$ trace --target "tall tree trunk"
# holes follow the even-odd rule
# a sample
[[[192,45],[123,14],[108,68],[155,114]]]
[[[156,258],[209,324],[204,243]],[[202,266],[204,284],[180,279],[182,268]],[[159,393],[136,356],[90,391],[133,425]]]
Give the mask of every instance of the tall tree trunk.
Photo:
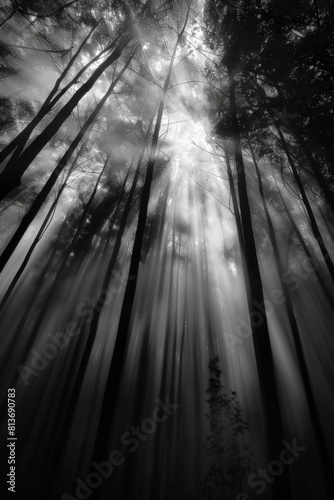
[[[12,11],[7,17],[0,25],[0,29],[13,17],[18,10],[19,6],[15,7]]]
[[[78,225],[76,229],[73,237],[69,245],[67,246],[66,251],[62,258],[61,263],[54,280],[44,300],[44,305],[35,321],[32,329],[35,333],[35,335],[30,336],[24,347],[17,364],[24,364],[34,344],[36,336],[39,331],[45,317],[48,311],[48,305],[52,303],[52,298],[59,294],[59,285],[63,277],[65,268],[71,253],[75,250],[77,242],[81,234],[92,204],[95,195],[93,192],[85,206]],[[117,218],[119,210],[123,200],[128,174],[127,174],[124,181],[121,193],[118,200],[117,205],[110,221],[110,232]],[[15,346],[17,335],[20,335],[25,325],[26,318],[24,315],[19,324],[12,342],[13,348]],[[15,387],[20,376],[18,371],[15,371],[10,384],[11,387]],[[102,254],[101,261],[108,250],[109,238],[107,238]],[[92,294],[96,292],[94,282],[92,288]],[[71,271],[75,273],[75,270],[72,265]],[[86,258],[84,254],[82,258]]]
[[[289,123],[289,127],[303,150],[306,158],[313,171],[314,175],[318,182],[318,183],[324,194],[327,202],[334,213],[334,194],[331,190],[326,180],[320,171],[319,166],[315,160],[304,138],[301,130],[299,125],[294,121]],[[275,87],[277,91],[283,102],[287,102],[284,96],[281,88],[279,84],[275,82]]]
[[[177,297],[178,292],[178,288],[174,289],[173,284],[175,253],[175,219],[173,225],[171,242],[172,244],[171,256],[169,258],[166,248],[162,249],[162,238],[163,230],[166,230],[165,220],[169,190],[167,188],[163,203],[163,216],[161,222],[160,231],[161,229],[156,256],[157,262],[160,262],[161,250],[163,250],[162,260],[160,264],[162,272],[159,273],[160,290],[157,295],[161,298],[165,287],[166,279],[169,276],[167,298],[163,301],[163,305],[168,309],[166,326],[164,334],[165,338],[163,348],[163,355],[161,373],[161,379],[159,391],[162,398],[170,394],[170,387],[167,391],[168,381],[168,367],[173,359],[173,370],[175,370],[175,350],[170,352],[171,337],[175,339],[177,332],[175,328],[175,311],[173,308],[173,289]],[[164,429],[160,426],[154,434],[152,456],[156,457],[152,465],[151,497],[155,499],[159,500],[160,496],[159,479],[159,473],[161,456],[159,459],[160,440],[163,435]],[[139,384],[138,386],[137,394],[140,395]]]
[[[228,175],[229,185],[231,195],[232,203],[236,224],[238,239],[240,250],[242,267],[244,275],[245,285],[248,298],[251,294],[250,290],[249,278],[247,270],[246,252],[243,233],[242,224],[239,206],[235,187],[234,182],[229,153],[226,147],[222,149],[224,149],[226,165]]]
[[[67,182],[73,171],[76,165],[78,158],[81,153],[81,149],[80,149],[59,190],[56,197],[48,211],[44,220],[25,257],[20,267],[16,273],[3,298],[0,303],[0,314],[11,294],[16,284],[23,272],[26,267],[33,252],[35,248],[41,239],[56,209],[57,205],[62,193],[67,186]],[[99,176],[99,180],[109,160],[107,159],[104,166]],[[94,189],[94,195],[96,190],[97,184]]]
[[[297,185],[301,194],[304,205],[309,218],[312,230],[315,237],[319,246],[329,272],[331,276],[334,282],[334,266],[330,256],[327,250],[325,243],[321,234],[316,220],[311,206],[306,193],[304,186],[302,182],[296,166],[293,160],[283,134],[279,125],[275,121],[275,125],[280,138],[281,143],[286,155]]]
[[[333,499],[334,493],[331,468],[331,459],[330,454],[327,448],[326,440],[322,430],[321,422],[319,416],[313,388],[305,358],[301,339],[296,317],[294,311],[290,290],[287,284],[281,279],[284,274],[284,269],[280,254],[275,232],[269,211],[263,187],[260,170],[250,140],[247,141],[249,145],[258,180],[260,194],[264,209],[269,232],[270,239],[273,249],[281,288],[285,299],[285,303],[296,353],[300,372],[305,392],[308,407],[316,439],[325,478],[325,482],[329,497]]]
[[[137,228],[133,248],[129,272],[130,279],[127,283],[117,333],[111,364],[107,380],[102,404],[100,420],[97,431],[96,441],[93,453],[93,459],[98,463],[106,458],[108,442],[106,437],[109,436],[111,423],[114,411],[125,358],[126,354],[126,350],[131,331],[131,316],[135,295],[142,252],[143,241],[146,225],[148,204],[150,197],[150,193],[153,177],[154,167],[156,162],[158,147],[158,142],[166,95],[169,87],[171,77],[177,50],[188,21],[191,3],[190,1],[184,24],[177,38],[172,55],[167,75],[161,96],[151,147],[141,199]],[[93,493],[93,498],[98,498],[100,493],[96,489]]]
[[[59,466],[61,455],[71,429],[72,420],[75,412],[80,394],[80,390],[82,385],[98,330],[99,322],[106,298],[106,292],[109,288],[112,276],[119,253],[124,233],[133,204],[136,189],[141,171],[142,160],[145,152],[145,147],[143,151],[137,165],[131,188],[128,195],[122,216],[120,225],[117,231],[117,235],[113,250],[103,279],[103,283],[98,295],[97,304],[99,304],[98,310],[94,311],[94,315],[90,324],[88,333],[83,352],[80,359],[79,366],[72,378],[74,377],[74,383],[71,389],[71,396],[59,437],[57,439],[58,444],[53,459],[54,467]],[[52,467],[51,472],[54,476],[54,468]]]
[[[237,172],[238,193],[242,226],[243,239],[249,284],[248,306],[254,347],[263,407],[268,460],[277,459],[282,447],[282,442],[285,438],[280,408],[275,371],[266,314],[262,315],[261,321],[255,323],[252,318],[257,312],[255,305],[259,303],[264,304],[263,290],[257,255],[247,190],[246,176],[241,147],[240,129],[237,114],[237,109],[235,95],[235,89],[236,83],[233,76],[233,69],[234,65],[227,62],[227,67],[229,78],[229,97],[232,129],[234,134],[235,156],[235,161]],[[288,474],[284,473],[273,482],[271,487],[275,500],[291,499],[291,489]]]
[[[318,264],[315,258],[306,244],[306,243],[293,217],[290,212],[290,210],[286,203],[282,194],[281,194],[277,183],[276,182],[277,189],[283,206],[293,229],[297,238],[303,249],[307,258],[312,265],[314,272],[323,291],[325,296],[334,310],[334,300],[333,293],[327,285],[319,269]]]
[[[6,168],[10,169],[14,165],[25,146],[32,132],[41,121],[60,99],[78,79],[83,73],[97,58],[101,56],[101,53],[84,66],[68,85],[62,89],[56,97],[55,96],[59,89],[60,85],[66,76],[93,32],[97,27],[98,23],[92,28],[68,63],[55,83],[53,87],[37,114],[25,128],[0,152],[0,163],[2,163],[15,148],[15,151],[7,165]]]
[[[7,165],[0,176],[1,185],[0,192],[0,199],[4,198],[11,190],[20,185],[21,177],[35,158],[56,133],[78,104],[83,97],[89,92],[95,83],[108,67],[119,58],[126,47],[134,37],[132,32],[126,34],[109,57],[102,63],[98,67],[89,78],[75,93],[65,106],[59,112],[51,122],[32,142],[19,157],[15,165]],[[108,91],[108,96],[131,61],[131,55],[126,64]]]
[[[40,209],[61,173],[65,167],[73,152],[80,143],[88,129],[92,124],[116,85],[129,65],[133,56],[132,54],[127,62],[111,85],[106,93],[82,127],[63,157],[60,161],[55,169],[52,173],[31,207],[23,218],[21,223],[3,252],[0,258],[0,273],[9,260],[24,234]]]
[[[61,240],[66,229],[66,226],[68,222],[67,217],[62,224],[55,241],[50,255],[47,259],[44,260],[44,264],[39,271],[37,279],[32,287],[30,296],[28,301],[25,305],[23,314],[17,326],[11,339],[6,346],[2,349],[0,361],[3,373],[12,366],[12,360],[10,353],[16,353],[18,348],[18,343],[28,317],[32,310],[38,294],[43,285],[47,273],[50,269],[58,251],[58,244]],[[3,411],[0,407],[0,414]],[[10,386],[14,387],[15,383]],[[0,394],[0,401],[2,397]],[[5,313],[4,309],[3,313]]]

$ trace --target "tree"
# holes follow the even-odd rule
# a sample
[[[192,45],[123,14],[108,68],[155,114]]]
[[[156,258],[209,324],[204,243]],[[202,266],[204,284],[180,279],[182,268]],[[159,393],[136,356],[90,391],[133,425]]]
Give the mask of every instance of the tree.
[[[208,364],[210,377],[208,387],[206,391],[209,397],[207,401],[209,409],[205,416],[209,420],[210,432],[206,437],[205,451],[214,460],[204,478],[203,483],[203,497],[210,499],[215,497],[217,490],[223,492],[223,498],[234,498],[242,491],[243,481],[249,471],[250,463],[250,454],[249,445],[244,436],[248,429],[248,425],[243,418],[241,408],[235,391],[226,391],[221,381],[222,371],[218,357],[213,357]]]
[[[101,414],[93,457],[98,462],[105,458],[107,442],[105,438],[113,413],[121,377],[127,343],[130,332],[130,328],[131,314],[134,300],[139,269],[141,259],[144,234],[146,225],[148,205],[150,197],[150,192],[153,179],[154,169],[157,159],[158,142],[166,96],[170,82],[177,50],[187,25],[191,5],[190,1],[183,26],[178,35],[176,41],[171,58],[165,82],[162,91],[152,138],[149,157],[145,176],[145,180],[141,197],[137,228],[133,247],[129,272],[129,278],[127,282],[117,333],[116,341],[105,390],[102,407]]]
[[[0,271],[3,269],[20,241],[23,235],[33,220],[65,167],[71,156],[80,143],[85,134],[95,119],[123,74],[131,62],[133,55],[131,55],[122,69],[119,74],[111,84],[108,90],[104,96],[86,121],[66,152],[49,178],[42,190],[25,216],[16,232],[0,257]]]

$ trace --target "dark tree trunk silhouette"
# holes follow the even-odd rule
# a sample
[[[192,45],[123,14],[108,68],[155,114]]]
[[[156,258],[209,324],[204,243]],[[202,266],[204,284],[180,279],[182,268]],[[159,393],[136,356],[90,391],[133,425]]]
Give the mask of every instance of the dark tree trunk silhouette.
[[[123,302],[111,364],[106,384],[99,423],[93,455],[93,459],[98,463],[105,459],[108,443],[106,436],[108,436],[114,410],[120,382],[125,355],[130,333],[131,316],[135,294],[142,252],[143,240],[146,227],[147,212],[158,148],[158,142],[166,95],[171,79],[176,52],[181,40],[188,21],[189,12],[191,3],[190,3],[183,27],[178,35],[171,58],[167,75],[162,92],[155,125],[142,194],[141,198],[137,228],[132,253],[128,279]],[[99,494],[98,489],[93,493],[93,497],[98,498]]]
[[[27,229],[36,216],[37,214],[60,175],[66,166],[73,152],[77,148],[87,131],[94,121],[116,85],[129,65],[133,56],[131,56],[116,78],[112,83],[104,96],[86,121],[66,152],[54,170],[43,188],[36,198],[33,204],[24,217],[20,225],[13,236],[0,257],[0,272],[1,272],[13,253]]]
[[[256,311],[255,303],[264,304],[263,290],[252,226],[252,222],[248,198],[245,169],[243,160],[235,94],[236,83],[233,76],[234,66],[227,63],[229,78],[229,98],[232,130],[234,134],[235,154],[235,162],[237,173],[238,196],[242,226],[243,240],[249,285],[248,304],[250,319]],[[284,437],[284,432],[277,389],[277,385],[266,315],[262,314],[262,322],[256,325],[251,320],[251,327],[263,406],[268,459],[274,459],[279,455]],[[275,499],[279,500],[283,497],[287,499],[291,498],[291,492],[287,472],[276,479],[272,485],[272,489]]]
[[[310,222],[312,230],[319,246],[322,254],[327,266],[329,272],[334,282],[334,266],[327,249],[325,243],[321,234],[316,220],[311,206],[306,193],[303,183],[301,179],[294,161],[289,151],[289,149],[283,134],[279,125],[275,121],[275,125],[280,138],[281,143],[286,155],[297,185],[301,194],[303,202],[307,212]]]
[[[250,140],[248,140],[249,145],[258,180],[260,196],[263,204],[270,240],[272,245],[278,273],[280,285],[285,298],[285,302],[299,367],[304,388],[308,407],[314,431],[316,437],[325,478],[325,481],[329,496],[334,493],[332,484],[331,463],[330,453],[327,448],[327,444],[323,433],[315,399],[314,391],[304,353],[301,336],[299,330],[296,316],[294,311],[293,304],[289,287],[282,278],[284,275],[284,267],[281,258],[274,228],[268,207],[263,187],[261,175],[255,154]]]
[[[279,193],[280,199],[293,229],[296,236],[304,251],[307,258],[311,264],[315,274],[327,300],[328,300],[334,310],[334,300],[333,293],[328,286],[320,269],[319,270],[319,265],[314,256],[308,247],[292,215],[291,214],[290,209],[287,205],[282,194],[280,192],[277,183],[277,192]]]
[[[68,63],[55,83],[54,86],[36,115],[26,127],[0,152],[0,164],[15,150],[15,151],[5,167],[6,171],[14,168],[18,158],[22,152],[29,138],[36,127],[61,98],[80,77],[84,72],[101,54],[94,58],[81,69],[74,79],[68,84],[57,94],[58,91],[62,82],[63,81],[97,26],[98,25],[94,25],[82,42],[77,50]]]
[[[125,48],[134,37],[134,34],[128,32],[117,45],[112,54],[108,56],[106,60],[102,63],[98,67],[89,78],[75,93],[65,106],[59,112],[51,122],[32,142],[19,157],[15,165],[6,166],[0,176],[1,185],[0,194],[1,199],[7,195],[11,190],[20,185],[21,177],[34,159],[57,132],[61,126],[70,115],[80,101],[92,88],[94,84],[109,66],[113,64],[122,54]],[[119,78],[114,82],[113,87],[118,82]],[[125,67],[127,67],[130,61],[129,59]]]

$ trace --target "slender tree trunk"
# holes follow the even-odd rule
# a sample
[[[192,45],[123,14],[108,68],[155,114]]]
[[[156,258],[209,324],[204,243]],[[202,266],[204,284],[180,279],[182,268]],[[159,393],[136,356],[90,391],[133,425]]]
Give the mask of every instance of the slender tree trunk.
[[[21,319],[14,335],[10,345],[14,349],[17,342],[18,338],[25,326],[25,322],[29,313],[29,309],[33,306],[34,300],[33,302],[34,297],[32,296],[29,302],[30,307],[26,309],[26,312]],[[57,277],[45,298],[45,305],[34,326],[34,331],[38,332],[40,325],[46,314],[48,304],[51,300],[53,287],[55,287],[58,282]],[[10,287],[11,288],[13,283],[20,272],[22,267],[26,264],[27,257],[29,258],[31,254],[31,249],[34,249],[39,240],[38,235],[42,234],[44,224],[47,220],[48,214],[38,234],[28,252],[17,274],[16,274]],[[36,336],[32,336],[26,344],[22,354],[20,364],[24,363],[30,351]],[[60,268],[57,273],[58,277],[61,274],[62,266],[65,266],[67,259],[72,248],[72,247],[75,236],[70,245],[68,246]],[[75,158],[70,169],[69,174],[72,172],[81,153],[81,147]],[[15,387],[15,386],[19,377],[17,370],[11,380],[11,386]],[[84,215],[84,219],[86,216],[87,210],[85,206]],[[54,245],[55,253],[57,250],[57,242]],[[65,228],[63,224],[61,229],[60,235]],[[58,236],[56,241],[61,241]],[[11,359],[8,359],[7,362],[11,363]],[[5,361],[3,366],[7,366]],[[4,299],[9,291],[8,289]],[[42,273],[44,279],[44,273]],[[37,282],[40,282],[39,278]],[[64,184],[65,187],[66,180]]]
[[[23,314],[13,335],[7,346],[2,349],[1,357],[0,361],[3,373],[5,373],[6,369],[12,366],[12,358],[6,354],[17,352],[19,339],[21,335],[29,315],[32,309],[39,291],[41,290],[46,274],[50,269],[55,258],[58,248],[58,242],[60,242],[66,229],[67,219],[65,219],[61,226],[56,239],[53,245],[53,248],[49,257],[45,260],[42,269],[38,272],[38,277],[33,287],[28,301],[25,306]]]
[[[1,367],[4,376],[11,376],[8,386],[15,387],[18,381],[20,376],[19,372],[16,368],[19,364],[23,364],[30,351],[35,338],[35,334],[27,339],[27,335],[22,336],[22,332],[26,332],[27,330],[26,326],[28,317],[36,301],[36,297],[42,286],[47,272],[49,271],[57,253],[58,249],[57,243],[60,242],[65,232],[68,221],[66,219],[62,224],[52,251],[40,272],[31,293],[29,300],[25,306],[24,312],[7,346],[2,349],[1,358]],[[0,418],[5,416],[7,412],[7,398],[4,394],[0,394]],[[23,339],[30,345],[26,350],[23,345],[23,350],[26,354],[22,356],[19,352],[22,347]],[[13,365],[15,369],[13,374]]]
[[[78,158],[81,153],[81,149],[68,172],[64,181],[58,192],[56,197],[51,206],[39,230],[26,255],[20,267],[15,275],[2,300],[0,304],[0,314],[16,284],[23,272],[26,267],[33,252],[35,248],[41,239],[56,209],[57,205],[62,193],[66,187],[67,182],[75,167]],[[99,176],[99,180],[105,169],[108,159],[107,160]],[[94,189],[94,195],[96,190],[97,184]]]
[[[15,365],[24,365],[36,339],[36,336],[48,311],[48,306],[52,301],[52,297],[59,296],[59,284],[63,276],[63,272],[70,255],[76,248],[76,244],[81,233],[91,207],[91,203],[93,200],[93,192],[89,200],[86,204],[79,223],[73,238],[67,248],[62,260],[55,279],[46,296],[44,301],[44,305],[41,309],[36,321],[31,329],[32,334],[29,336],[21,354]],[[112,228],[116,221],[125,193],[125,188],[129,174],[126,174],[119,199],[116,208],[110,221],[109,237],[106,239],[100,260],[102,262],[108,250],[108,246],[110,242]],[[17,328],[8,351],[9,352],[13,350],[17,343],[18,338],[24,328],[30,309],[34,302],[34,297],[32,297],[21,320]],[[17,385],[20,375],[16,369],[10,381],[9,386],[14,387]],[[77,366],[76,361],[81,352],[76,349],[71,365],[70,370],[72,370]],[[58,407],[59,415],[59,424],[64,419],[64,404]],[[0,416],[6,411],[6,400],[4,399],[0,407]],[[54,471],[57,464],[54,460],[50,475],[54,478]],[[96,284],[92,284],[92,294],[96,294]],[[66,386],[66,391],[71,394],[71,383]],[[64,442],[57,441],[57,446],[64,447]],[[48,269],[48,262],[50,262],[51,257],[45,266],[44,271]],[[56,245],[52,257],[56,252],[57,248]],[[64,395],[63,402],[66,401],[66,395]],[[72,265],[71,271],[75,272]],[[13,366],[10,359],[10,366]],[[59,434],[55,434],[56,439]],[[66,227],[63,224],[62,228]],[[45,273],[42,273],[43,278]]]
[[[21,178],[23,174],[35,157],[49,141],[58,130],[71,113],[81,99],[91,88],[107,67],[120,57],[123,50],[135,36],[134,21],[130,20],[124,26],[113,42],[101,51],[85,65],[81,69],[73,79],[55,96],[59,88],[61,82],[79,54],[91,33],[86,37],[58,80],[50,94],[38,114],[32,121],[0,154],[0,163],[8,156],[8,154],[20,144],[20,146],[9,161],[0,175],[1,186],[0,187],[0,200],[4,198],[11,190],[20,185]],[[113,53],[95,70],[91,76],[72,97],[68,102],[39,136],[28,146],[24,152],[20,155],[30,135],[37,125],[43,118],[55,105],[60,99],[79,79],[86,70],[105,53],[115,48]],[[147,0],[141,10],[141,15],[145,17],[146,11],[150,9],[151,0]]]
[[[47,97],[38,113],[26,127],[0,152],[0,164],[4,161],[11,152],[15,149],[15,151],[7,165],[5,170],[12,168],[23,150],[32,132],[41,121],[60,99],[78,79],[81,75],[101,54],[95,57],[81,69],[77,76],[63,89],[59,93],[55,98],[55,96],[59,89],[60,85],[64,79],[90,37],[95,29],[96,29],[98,24],[92,27],[92,28],[79,47],[55,83],[53,88]]]
[[[165,327],[165,338],[163,348],[163,356],[161,372],[160,397],[163,398],[170,394],[171,387],[167,390],[168,381],[171,377],[168,377],[168,367],[173,359],[173,374],[175,369],[175,349],[170,353],[170,347],[171,339],[177,335],[177,331],[175,328],[175,311],[173,307],[173,283],[175,252],[175,220],[172,231],[172,249],[170,259],[165,248],[163,251],[163,260],[160,265],[163,271],[159,274],[160,290],[160,294],[161,300],[165,284],[167,275],[169,275],[168,291],[167,298],[163,301],[163,305],[168,308],[166,329]],[[163,434],[163,429],[159,427],[154,436],[152,455],[157,458],[153,463],[152,472],[151,495],[155,500],[159,500],[160,496],[159,480],[159,474],[161,455],[159,458],[160,440]],[[161,222],[161,230],[166,229],[164,222],[167,207],[168,193],[167,189],[163,207],[163,218]],[[156,258],[159,259],[162,249],[162,234],[161,232]],[[140,394],[139,387],[137,393]],[[177,295],[177,287],[175,292]],[[169,271],[167,264],[169,264]]]
[[[124,363],[131,327],[131,315],[134,301],[141,258],[144,234],[146,226],[147,212],[158,148],[158,142],[165,100],[169,86],[177,50],[188,21],[191,3],[190,1],[184,25],[177,38],[173,52],[164,86],[162,91],[152,142],[141,199],[138,222],[129,270],[129,275],[132,279],[127,282],[117,333],[111,364],[107,380],[102,404],[100,420],[97,431],[96,441],[93,453],[93,460],[99,463],[106,458],[108,442],[107,436],[110,434],[110,427],[114,411]],[[96,489],[93,494],[93,498],[98,498],[100,493]]]
[[[302,247],[308,259],[312,265],[314,272],[323,291],[325,296],[329,302],[334,310],[334,303],[333,292],[329,288],[326,283],[319,269],[318,264],[305,242],[304,238],[301,234],[299,229],[290,212],[290,210],[285,201],[281,193],[277,184],[277,192],[278,192],[284,208],[292,227],[293,228],[298,240]]]
[[[18,6],[16,7],[12,10],[12,11],[7,17],[0,25],[0,29],[13,17],[18,10],[19,6]]]
[[[289,123],[289,127],[303,150],[306,158],[313,171],[315,178],[317,179],[318,183],[324,194],[327,202],[334,213],[334,194],[319,169],[319,166],[315,160],[304,138],[301,130],[298,124],[294,120],[294,122]],[[286,103],[286,100],[281,89],[280,85],[276,81],[275,87],[282,101]]]
[[[270,215],[263,187],[260,171],[250,140],[247,141],[249,145],[258,180],[259,190],[265,213],[266,220],[268,225],[269,235],[273,249],[281,288],[285,299],[285,303],[296,353],[300,372],[305,392],[308,407],[316,439],[325,478],[325,482],[328,492],[329,498],[333,498],[334,492],[332,477],[331,459],[330,454],[327,448],[326,440],[322,430],[321,422],[319,416],[313,388],[305,358],[299,330],[293,306],[290,290],[286,283],[281,279],[284,273],[284,269],[280,254],[275,232]]]
[[[250,289],[249,279],[247,270],[246,253],[243,233],[242,224],[237,195],[235,187],[229,154],[226,147],[224,149],[226,165],[228,176],[230,190],[233,208],[236,224],[238,239],[240,250],[242,267],[244,275],[245,285],[248,298],[251,292]]]
[[[282,442],[285,438],[280,408],[275,371],[266,314],[262,315],[261,322],[255,323],[252,319],[256,312],[256,304],[264,304],[263,290],[252,226],[252,222],[248,197],[245,170],[241,148],[240,130],[237,115],[237,109],[235,97],[235,82],[233,76],[233,66],[228,63],[227,67],[230,81],[229,90],[229,95],[232,129],[234,133],[235,155],[235,161],[237,172],[238,193],[245,255],[250,291],[248,298],[248,306],[256,360],[263,406],[265,430],[268,456],[268,460],[277,459],[282,447]],[[289,479],[287,473],[282,473],[272,485],[272,490],[275,500],[291,499],[291,491]]]
[[[34,159],[56,133],[78,104],[83,97],[90,91],[94,84],[109,66],[119,58],[126,47],[134,37],[134,33],[127,33],[124,37],[118,44],[112,53],[93,73],[89,78],[75,93],[72,97],[51,122],[33,141],[18,158],[17,164],[6,167],[0,176],[1,185],[0,194],[0,200],[4,197],[13,189],[20,184],[21,177]],[[109,95],[133,57],[133,54],[128,60],[125,66],[109,89],[107,94]]]
[[[50,470],[50,481],[56,481],[58,477],[54,474],[61,462],[61,457],[65,446],[72,428],[73,418],[79,398],[82,385],[87,368],[94,343],[96,338],[100,316],[103,309],[106,298],[106,290],[108,290],[119,252],[124,232],[133,204],[134,197],[140,173],[141,161],[139,161],[137,167],[122,215],[121,223],[117,232],[117,236],[104,278],[102,286],[98,293],[97,305],[99,304],[98,309],[94,311],[94,315],[90,324],[83,351],[80,355],[82,359],[78,360],[78,349],[75,354],[70,371],[69,376],[74,382],[71,388],[71,393],[68,399],[69,403],[64,416],[63,411],[61,417],[62,422],[60,430],[57,434],[55,449]],[[109,250],[106,244],[101,261]],[[124,182],[121,198],[122,200],[125,194],[125,184]]]
[[[22,237],[37,214],[61,173],[65,167],[73,152],[80,143],[88,129],[92,124],[116,85],[129,65],[133,56],[132,55],[127,62],[111,85],[106,93],[94,110],[81,129],[51,175],[45,185],[24,217],[21,223],[3,252],[0,258],[0,272],[1,272],[13,253],[17,246],[20,242]]]
[[[279,125],[275,121],[275,125],[280,138],[281,143],[286,155],[295,179],[297,185],[301,194],[310,222],[313,233],[316,239],[328,269],[328,270],[334,282],[334,266],[330,256],[329,255],[324,241],[321,234],[316,220],[304,187],[299,174],[296,166],[293,160],[283,134]]]
[[[75,250],[76,245],[84,227],[88,215],[90,211],[93,200],[95,196],[94,190],[85,206],[78,225],[76,229],[73,237],[62,258],[61,263],[54,281],[45,298],[44,303],[44,307],[42,308],[38,317],[34,324],[33,331],[37,334],[48,311],[48,305],[52,302],[52,298],[59,294],[59,287],[67,263],[71,253]],[[35,336],[31,336],[25,346],[20,358],[19,364],[24,364],[35,341]],[[110,232],[115,222],[118,214],[118,210],[120,207],[123,199],[125,186],[127,181],[128,175],[126,175],[123,185],[122,191],[115,210],[110,222]],[[17,383],[19,376],[18,372],[16,372],[13,377],[10,384],[13,388]],[[23,319],[18,326],[16,335],[19,335],[24,327],[25,319]],[[104,247],[102,259],[105,254],[108,250],[109,239],[108,238]],[[71,269],[74,274],[75,270],[72,265]],[[93,284],[93,293],[95,293],[95,289]],[[13,338],[13,343],[15,346],[15,342]],[[86,258],[84,254],[82,258]]]
[[[307,160],[313,171],[315,177],[318,183],[324,194],[326,201],[331,208],[334,213],[334,193],[330,188],[328,183],[324,177],[319,170],[319,166],[315,160],[301,132],[297,126],[293,126],[292,130],[293,130],[295,136],[299,142],[303,150]]]

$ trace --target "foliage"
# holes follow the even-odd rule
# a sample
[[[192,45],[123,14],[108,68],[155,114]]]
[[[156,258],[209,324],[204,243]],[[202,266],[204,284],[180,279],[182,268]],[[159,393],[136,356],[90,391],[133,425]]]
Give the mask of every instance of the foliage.
[[[289,119],[280,121],[281,126],[294,135],[298,132],[307,140],[318,159],[318,168],[322,175],[333,184],[333,154],[330,146],[334,111],[332,94],[333,80],[333,58],[334,50],[332,33],[333,29],[333,3],[298,2],[298,6],[287,2],[257,1],[246,2],[239,0],[227,9],[225,2],[210,1],[206,2],[206,40],[220,60],[221,69],[216,68],[215,77],[212,71],[210,75],[212,83],[224,82],[224,64],[230,70],[247,103],[239,99],[239,114],[241,122],[241,132],[270,126],[272,119],[269,110],[279,117],[287,114]],[[217,119],[219,134],[225,137],[231,136],[227,117],[220,113]],[[245,115],[249,116],[244,127]],[[299,156],[303,154],[300,144]],[[258,87],[263,90],[263,94],[259,93]]]
[[[237,493],[241,491],[243,479],[249,469],[250,461],[250,445],[245,439],[248,426],[243,417],[241,408],[237,398],[237,394],[234,390],[226,391],[221,381],[222,373],[219,357],[213,357],[208,365],[210,375],[208,387],[206,391],[209,396],[207,400],[209,411],[204,415],[209,422],[210,432],[206,437],[205,451],[211,458],[213,462],[203,480],[203,498],[213,499],[217,491],[224,492],[224,498],[234,498]]]

